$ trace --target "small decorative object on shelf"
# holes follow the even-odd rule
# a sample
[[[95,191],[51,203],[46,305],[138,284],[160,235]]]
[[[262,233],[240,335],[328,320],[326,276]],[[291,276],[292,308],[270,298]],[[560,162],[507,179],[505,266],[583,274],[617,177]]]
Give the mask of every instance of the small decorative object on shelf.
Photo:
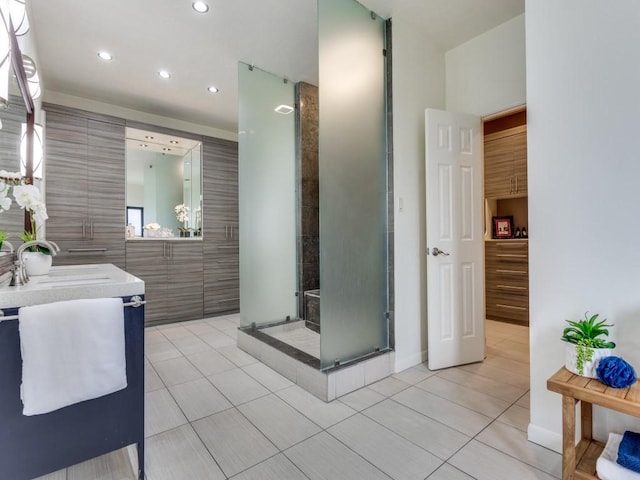
[[[179,227],[178,229],[179,231],[179,236],[182,237],[188,238],[191,237],[192,229]]]
[[[515,238],[522,238],[521,231],[520,227],[517,227],[515,231],[514,239]]]
[[[178,221],[184,223],[184,229],[188,229],[189,217],[189,207],[183,204],[179,204],[174,207],[174,212]]]
[[[598,337],[610,335],[607,327],[613,326],[606,323],[606,319],[597,322],[599,314],[595,314],[590,317],[585,312],[585,319],[576,321],[565,320],[570,326],[565,328],[561,339],[567,343],[566,348],[565,367],[571,372],[578,375],[591,378],[597,378],[596,369],[601,359],[611,355],[612,351],[615,347],[615,343]]]
[[[522,232],[521,230],[522,238],[528,238],[528,234],[527,229],[526,227],[522,227]]]
[[[601,359],[596,369],[597,377],[602,383],[614,388],[624,388],[634,384],[637,379],[634,368],[622,358],[615,356],[610,356]]]
[[[513,216],[502,216],[498,217],[492,217],[493,222],[493,238],[498,239],[511,238],[513,235]]]

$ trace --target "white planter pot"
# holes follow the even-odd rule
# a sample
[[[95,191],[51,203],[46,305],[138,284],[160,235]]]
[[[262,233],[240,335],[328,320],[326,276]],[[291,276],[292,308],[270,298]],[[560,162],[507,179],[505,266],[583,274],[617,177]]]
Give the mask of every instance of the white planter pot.
[[[590,348],[593,352],[591,360],[584,363],[583,369],[582,373],[578,371],[577,360],[577,344],[565,343],[565,368],[576,375],[592,378],[597,378],[596,369],[601,359],[613,355],[613,349],[603,348],[596,349]]]
[[[29,277],[34,276],[44,275],[48,274],[52,265],[52,256],[44,254],[40,252],[34,252],[26,251],[22,253],[22,260],[25,266],[26,272]]]

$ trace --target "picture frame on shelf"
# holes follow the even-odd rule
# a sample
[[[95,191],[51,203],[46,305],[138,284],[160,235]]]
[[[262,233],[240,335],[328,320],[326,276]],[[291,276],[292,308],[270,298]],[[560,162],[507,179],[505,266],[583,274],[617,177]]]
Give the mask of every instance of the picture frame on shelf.
[[[513,216],[495,216],[491,218],[493,227],[492,232],[492,238],[497,239],[507,239],[513,237]]]

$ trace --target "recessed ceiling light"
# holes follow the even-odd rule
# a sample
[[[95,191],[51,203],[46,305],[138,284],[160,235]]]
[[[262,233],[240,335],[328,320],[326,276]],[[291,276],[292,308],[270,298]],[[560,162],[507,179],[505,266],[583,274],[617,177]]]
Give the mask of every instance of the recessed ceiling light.
[[[154,137],[149,135],[145,135],[145,139],[151,140],[155,138]]]
[[[277,113],[286,114],[290,114],[294,110],[292,106],[286,105],[282,104],[284,105],[280,105],[274,109]]]
[[[146,144],[140,144],[141,147],[146,148],[149,146]]]
[[[200,13],[206,13],[209,9],[209,7],[207,3],[203,1],[194,1],[192,4],[193,9],[197,12]]]
[[[165,148],[164,146],[163,151],[171,151],[171,149],[166,147]]]
[[[170,143],[173,144],[178,144],[179,142],[175,140],[170,140]]]
[[[171,77],[171,74],[166,70],[160,70],[158,73],[159,76],[165,79],[167,79]]]
[[[214,86],[210,86],[209,88],[208,86],[208,91],[211,93],[218,93],[219,91],[219,89],[218,88]]]
[[[102,59],[107,61],[112,60],[112,56],[109,52],[105,51],[99,51],[97,55]]]

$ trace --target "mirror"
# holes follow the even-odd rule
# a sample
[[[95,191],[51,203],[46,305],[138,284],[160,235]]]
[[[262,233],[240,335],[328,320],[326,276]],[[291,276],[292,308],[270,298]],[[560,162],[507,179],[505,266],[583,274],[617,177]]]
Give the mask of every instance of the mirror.
[[[168,238],[177,237],[195,239],[202,239],[202,145],[200,141],[140,129],[126,128],[126,190],[127,224],[125,232],[127,239],[158,238]]]
[[[11,173],[20,172],[20,148],[22,133],[22,125],[26,122],[27,114],[24,102],[14,81],[9,83],[14,85],[9,96],[9,101],[6,109],[0,109],[0,169]],[[21,241],[20,234],[24,229],[24,211],[13,200],[9,210],[1,213],[0,229],[8,234],[8,239],[16,248]]]

